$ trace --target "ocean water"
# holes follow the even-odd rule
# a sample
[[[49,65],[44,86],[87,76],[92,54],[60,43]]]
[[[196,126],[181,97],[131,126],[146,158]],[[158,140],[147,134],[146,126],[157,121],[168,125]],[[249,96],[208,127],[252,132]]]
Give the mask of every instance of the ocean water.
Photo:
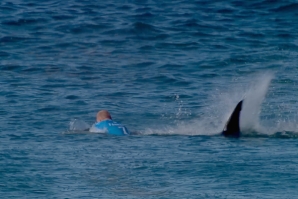
[[[298,22],[298,2],[289,0],[279,1],[268,0],[252,1],[229,0],[225,1],[189,0],[158,1],[150,0],[99,1],[79,0],[62,1],[50,0],[43,2],[35,0],[2,0],[0,4],[0,188],[1,198],[208,198],[296,198],[298,193],[298,138],[298,77]],[[123,137],[73,130],[74,125],[79,128],[91,126],[94,122],[97,111],[102,109],[110,110],[113,119],[126,125],[135,135]],[[240,124],[243,131],[239,139],[225,138],[219,135],[235,106],[243,98],[244,102]]]

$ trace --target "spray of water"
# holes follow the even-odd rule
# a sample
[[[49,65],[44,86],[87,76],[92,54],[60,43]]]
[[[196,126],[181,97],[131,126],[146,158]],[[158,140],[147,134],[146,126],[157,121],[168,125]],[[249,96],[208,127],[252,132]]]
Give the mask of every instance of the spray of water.
[[[239,83],[227,87],[232,89],[226,91],[216,90],[210,94],[210,98],[206,100],[208,101],[201,111],[202,115],[198,118],[193,118],[186,122],[179,122],[175,125],[165,126],[158,129],[148,129],[143,132],[145,134],[152,134],[171,135],[175,134],[180,135],[215,135],[220,133],[229,117],[236,105],[240,100],[245,99],[243,104],[240,121],[240,128],[246,133],[250,134],[253,132],[265,133],[265,129],[260,125],[259,118],[262,102],[264,99],[271,81],[273,77],[273,73],[268,73],[256,76],[250,79],[249,83],[245,82],[245,86],[240,86],[243,85]]]
[[[269,73],[267,73],[257,77],[253,83],[251,83],[250,87],[246,92],[244,97],[244,101],[240,117],[240,128],[242,131],[242,133],[250,133],[257,132],[262,134],[266,133],[266,131],[264,127],[260,125],[260,121],[261,105],[264,99],[271,81],[273,78],[273,74]]]
[[[82,120],[76,119],[74,119],[70,121],[69,126],[69,130],[72,131],[82,131],[86,130],[90,128],[90,125],[85,122]]]

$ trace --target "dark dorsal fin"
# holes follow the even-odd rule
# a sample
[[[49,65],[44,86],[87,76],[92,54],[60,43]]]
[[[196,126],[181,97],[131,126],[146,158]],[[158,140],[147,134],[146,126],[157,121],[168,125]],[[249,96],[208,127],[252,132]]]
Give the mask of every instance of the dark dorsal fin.
[[[240,114],[242,107],[243,100],[241,100],[237,105],[234,110],[225,126],[223,130],[222,134],[227,137],[240,137],[240,129],[239,124],[240,118]]]

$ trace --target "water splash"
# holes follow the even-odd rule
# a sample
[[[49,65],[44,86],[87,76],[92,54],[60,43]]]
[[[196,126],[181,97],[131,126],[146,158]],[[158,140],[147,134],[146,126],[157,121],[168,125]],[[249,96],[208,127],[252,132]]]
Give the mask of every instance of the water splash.
[[[265,132],[264,128],[260,125],[259,119],[262,101],[264,100],[270,83],[274,76],[272,73],[265,73],[265,74],[256,76],[250,79],[249,82],[254,82],[244,84],[238,83],[233,86],[229,86],[230,90],[224,91],[216,89],[210,94],[210,98],[207,99],[208,102],[201,111],[201,115],[197,118],[193,118],[187,121],[178,121],[175,125],[165,126],[158,129],[153,129],[147,128],[142,134],[176,135],[216,135],[220,134],[225,124],[236,105],[239,101],[245,98],[240,120],[240,128],[248,133],[257,132]],[[178,113],[175,115],[180,115],[180,109],[178,109]]]
[[[91,126],[82,120],[76,119],[74,119],[70,121],[69,126],[69,131],[85,131],[89,129],[90,127]]]
[[[89,132],[94,133],[107,133],[109,132],[105,129],[99,129],[95,127],[95,124],[93,124],[89,130]]]
[[[260,121],[261,105],[265,97],[271,81],[274,77],[272,73],[267,73],[257,77],[253,82],[248,90],[245,94],[244,100],[240,117],[240,128],[242,131],[242,133],[250,133],[254,132],[265,133],[266,131],[264,127],[260,125]]]

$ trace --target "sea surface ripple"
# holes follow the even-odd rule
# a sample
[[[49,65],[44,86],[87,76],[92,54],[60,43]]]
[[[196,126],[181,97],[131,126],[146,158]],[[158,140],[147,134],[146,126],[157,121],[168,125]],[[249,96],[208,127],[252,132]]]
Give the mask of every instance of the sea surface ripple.
[[[298,3],[292,0],[276,1],[269,0],[251,1],[229,0],[225,1],[189,0],[158,1],[154,0],[97,1],[83,0],[56,1],[50,0],[43,2],[35,0],[1,0],[0,5],[0,147],[0,198],[295,198],[297,194],[297,155],[298,118],[297,114],[298,56]],[[254,110],[254,119],[248,128],[258,131],[238,139],[228,139],[218,136],[229,115],[238,101],[248,96],[261,103],[259,108],[252,103],[246,110]],[[101,109],[108,109],[115,120],[121,122],[138,135],[119,137],[90,133],[69,131],[69,122],[75,119],[84,121],[91,125],[95,120],[95,113]]]

